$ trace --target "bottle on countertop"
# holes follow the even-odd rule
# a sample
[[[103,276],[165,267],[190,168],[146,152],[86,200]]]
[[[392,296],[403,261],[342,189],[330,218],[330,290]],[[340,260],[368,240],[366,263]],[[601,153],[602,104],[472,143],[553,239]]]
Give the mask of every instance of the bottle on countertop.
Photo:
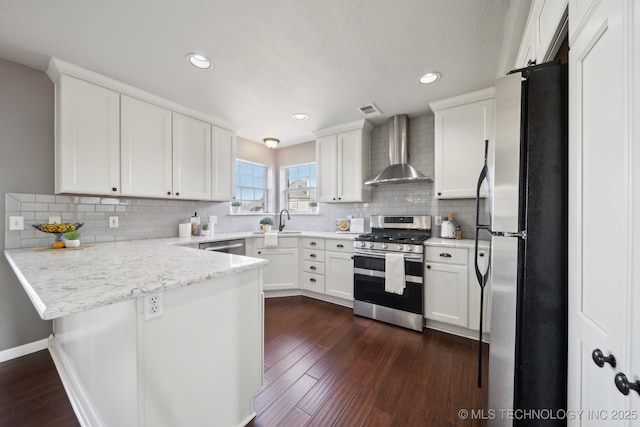
[[[456,238],[457,240],[461,240],[462,238],[462,232],[460,226],[457,226],[456,229]]]
[[[200,232],[200,219],[197,215],[197,212],[195,212],[193,217],[190,218],[191,226],[191,235],[194,236],[199,236]]]

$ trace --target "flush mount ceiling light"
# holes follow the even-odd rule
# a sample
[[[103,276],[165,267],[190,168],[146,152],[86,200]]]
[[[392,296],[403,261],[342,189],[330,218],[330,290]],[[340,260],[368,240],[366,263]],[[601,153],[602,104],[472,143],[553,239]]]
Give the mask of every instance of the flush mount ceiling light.
[[[212,63],[210,59],[200,54],[191,53],[187,55],[187,59],[190,64],[199,69],[204,69],[204,70],[212,68]]]
[[[279,139],[273,138],[266,138],[263,140],[266,146],[272,149],[276,148],[280,142]]]
[[[425,74],[419,78],[419,83],[423,84],[427,84],[432,83],[439,79],[441,76],[439,73],[435,72],[430,72]]]
[[[297,113],[292,116],[294,120],[303,121],[308,119],[308,115],[304,113]]]

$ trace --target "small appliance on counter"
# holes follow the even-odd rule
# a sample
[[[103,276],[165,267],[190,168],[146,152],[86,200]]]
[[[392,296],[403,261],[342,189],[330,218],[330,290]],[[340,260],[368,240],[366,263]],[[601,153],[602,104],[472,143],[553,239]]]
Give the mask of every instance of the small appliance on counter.
[[[350,232],[358,234],[364,233],[364,218],[357,218],[355,217],[350,219]]]
[[[440,237],[448,239],[461,239],[461,234],[459,237],[459,232],[460,228],[457,222],[454,218],[455,213],[450,212],[447,217],[443,217],[443,222],[442,220],[441,226]]]
[[[348,219],[336,219],[336,232],[344,232],[342,233],[350,232],[350,220]]]

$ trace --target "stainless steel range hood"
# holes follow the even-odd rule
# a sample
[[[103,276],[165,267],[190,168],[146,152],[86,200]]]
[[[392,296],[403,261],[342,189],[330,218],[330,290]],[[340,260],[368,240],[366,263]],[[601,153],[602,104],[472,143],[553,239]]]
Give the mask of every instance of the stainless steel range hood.
[[[417,170],[408,163],[408,149],[409,123],[407,115],[397,115],[390,118],[389,125],[389,147],[390,165],[374,178],[372,180],[365,182],[365,185],[374,185],[389,184],[424,181],[430,182],[432,180]]]

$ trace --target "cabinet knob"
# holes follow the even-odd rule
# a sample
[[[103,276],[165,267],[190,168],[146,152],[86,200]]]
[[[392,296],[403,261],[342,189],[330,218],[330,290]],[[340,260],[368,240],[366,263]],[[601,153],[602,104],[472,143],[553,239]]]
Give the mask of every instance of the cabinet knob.
[[[479,257],[484,257],[485,255],[482,251],[480,254],[479,252]]]
[[[316,279],[314,278],[310,278],[310,282],[316,282]]]
[[[443,194],[440,192],[438,192],[437,195],[440,196]]]
[[[451,258],[452,256],[451,254],[447,253],[440,253],[439,255],[440,257]]]
[[[113,191],[115,192],[118,191],[117,187],[113,187],[112,190]]]
[[[258,254],[261,254],[261,251],[258,251]]]
[[[431,269],[431,266],[429,265],[426,266],[427,269]]]
[[[618,372],[614,379],[617,388],[623,395],[628,395],[630,390],[635,390],[640,395],[640,381],[636,381],[632,383],[628,381],[627,377],[624,373]]]
[[[604,367],[604,363],[609,363],[613,369],[616,367],[616,360],[613,354],[605,357],[602,351],[598,348],[593,350],[592,354],[592,358],[595,364],[600,368]]]
[[[176,192],[176,196],[179,196],[181,194],[178,192]]]
[[[334,200],[336,200],[335,196],[332,200],[336,201]]]
[[[171,191],[169,191],[168,190],[167,195],[171,195]]]
[[[316,246],[318,244],[315,242],[310,242],[311,247],[312,246]]]
[[[341,197],[338,197],[338,200],[341,200]]]

